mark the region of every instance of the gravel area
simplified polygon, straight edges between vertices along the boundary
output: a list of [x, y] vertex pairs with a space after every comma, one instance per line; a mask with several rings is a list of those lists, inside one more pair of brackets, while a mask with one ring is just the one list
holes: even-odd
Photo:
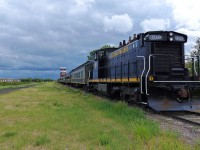
[[185, 123], [172, 118], [166, 117], [158, 114], [152, 113], [147, 113], [147, 116], [152, 119], [158, 122], [159, 122], [161, 129], [166, 130], [171, 130], [177, 132], [180, 136], [186, 143], [194, 145], [195, 144], [198, 142], [200, 142], [200, 127], [198, 126], [194, 126], [190, 124]]

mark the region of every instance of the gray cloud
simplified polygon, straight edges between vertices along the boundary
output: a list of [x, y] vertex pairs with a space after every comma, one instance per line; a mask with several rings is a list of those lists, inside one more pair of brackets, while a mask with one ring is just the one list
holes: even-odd
[[144, 31], [148, 31], [153, 30], [151, 31], [160, 30], [165, 30], [169, 28], [170, 27], [170, 23], [169, 19], [144, 19], [146, 20], [142, 21], [140, 25], [142, 26]]
[[[60, 1], [50, 0], [35, 1], [29, 0], [22, 0], [18, 1], [14, 0], [0, 0], [0, 64], [1, 72], [0, 77], [10, 77], [14, 78], [39, 76], [42, 77], [51, 77], [56, 78], [60, 71], [55, 69], [61, 66], [66, 66], [68, 71], [85, 61], [89, 52], [100, 47], [105, 44], [111, 44], [118, 45], [118, 42], [128, 38], [131, 35], [149, 30], [158, 29], [156, 24], [159, 24], [159, 30], [175, 30], [187, 33], [194, 39], [198, 36], [197, 29], [199, 29], [198, 22], [191, 18], [189, 23], [187, 22], [188, 18], [184, 18], [184, 10], [181, 9], [175, 1], [169, 0], [165, 2], [154, 0], [142, 1], [144, 0], [130, 1], [125, 2], [122, 0], [112, 0], [108, 1], [104, 0], [64, 0]], [[192, 47], [192, 41], [190, 41], [188, 47]], [[176, 18], [176, 13], [181, 14], [182, 15]], [[195, 27], [191, 25], [195, 22]], [[195, 16], [198, 20], [199, 16]], [[186, 8], [187, 4], [183, 6]]]
[[128, 14], [124, 14], [120, 15], [114, 15], [110, 17], [112, 18], [110, 18], [106, 16], [104, 19], [104, 28], [105, 32], [110, 31], [115, 31], [121, 33], [126, 33], [130, 31], [131, 31], [132, 27], [133, 29], [133, 24], [131, 19]]

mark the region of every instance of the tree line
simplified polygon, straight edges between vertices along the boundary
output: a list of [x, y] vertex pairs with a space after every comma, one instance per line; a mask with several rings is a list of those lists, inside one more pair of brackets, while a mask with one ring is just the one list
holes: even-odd
[[196, 39], [198, 40], [195, 41], [195, 45], [191, 51], [191, 55], [193, 56], [198, 55], [200, 55], [200, 37]]
[[49, 78], [45, 79], [35, 78], [24, 78], [20, 80], [22, 81], [20, 82], [50, 82], [55, 80]]
[[108, 44], [104, 45], [98, 49], [92, 50], [87, 57], [89, 59], [87, 60], [92, 60], [92, 58], [94, 54], [97, 50], [99, 50], [107, 48], [117, 48], [115, 46], [107, 45]]
[[[199, 64], [200, 62], [199, 63], [197, 59], [199, 55], [200, 58], [200, 36], [195, 42], [195, 44], [190, 51], [190, 55], [194, 57], [195, 63], [195, 70], [197, 71], [197, 75], [199, 70], [200, 70], [200, 68], [197, 67], [200, 66], [200, 63], [198, 66], [198, 62]], [[193, 63], [193, 59], [189, 58], [191, 59], [186, 60], [185, 65], [186, 68], [188, 68], [189, 72], [190, 75], [194, 74], [192, 72], [193, 65], [192, 67]]]

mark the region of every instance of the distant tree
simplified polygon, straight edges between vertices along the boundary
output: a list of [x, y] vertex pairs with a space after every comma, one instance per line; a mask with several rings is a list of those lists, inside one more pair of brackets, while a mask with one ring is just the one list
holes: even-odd
[[117, 48], [114, 46], [109, 45], [105, 45], [103, 46], [99, 49], [111, 48]]
[[88, 60], [92, 60], [92, 57], [96, 51], [97, 50], [92, 50], [88, 56], [87, 57]]
[[[191, 56], [195, 56], [200, 55], [200, 37], [198, 38], [197, 39], [195, 43], [194, 47], [192, 47], [192, 50], [190, 52]], [[192, 59], [188, 59], [190, 60], [186, 61], [186, 68], [190, 69], [189, 70], [189, 74], [192, 75]], [[199, 68], [197, 68], [197, 65], [196, 66], [196, 67], [197, 72]], [[195, 64], [197, 64], [197, 59], [195, 62], [196, 62]]]
[[52, 79], [48, 79], [50, 78], [46, 79], [34, 78], [25, 78], [21, 79], [21, 82], [50, 82], [54, 80]]
[[191, 50], [191, 54], [192, 56], [196, 55], [200, 55], [200, 37], [198, 38], [197, 39], [195, 43], [195, 47], [194, 45], [192, 52]]
[[94, 50], [92, 50], [88, 56], [87, 55], [88, 60], [92, 60], [92, 57], [96, 51], [100, 49], [111, 48], [117, 48], [115, 46], [107, 45], [108, 44], [104, 45], [98, 49]]

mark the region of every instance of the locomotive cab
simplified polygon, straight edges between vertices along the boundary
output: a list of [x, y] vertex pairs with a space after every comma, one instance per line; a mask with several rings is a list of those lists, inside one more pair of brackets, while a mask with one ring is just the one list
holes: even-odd
[[115, 48], [104, 48], [99, 50], [98, 50], [94, 52], [93, 57], [93, 62], [94, 60], [93, 66], [94, 64], [93, 68], [94, 68], [92, 73], [92, 77], [94, 77], [91, 79], [98, 79], [107, 78], [105, 77], [109, 76], [109, 69], [106, 67], [104, 67], [108, 65], [108, 57], [110, 54], [111, 53], [117, 49]]

